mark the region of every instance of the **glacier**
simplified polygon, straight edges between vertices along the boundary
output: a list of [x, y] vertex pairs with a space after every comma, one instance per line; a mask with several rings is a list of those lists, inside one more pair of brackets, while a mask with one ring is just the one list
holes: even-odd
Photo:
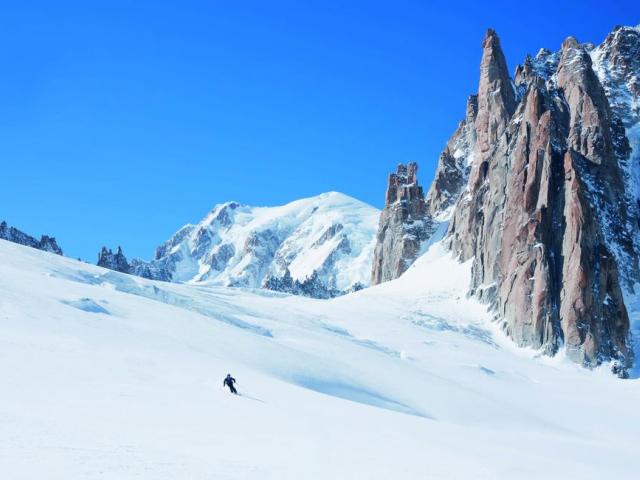
[[[120, 273], [0, 240], [0, 376], [3, 386], [0, 404], [0, 462], [4, 478], [21, 479], [244, 479], [407, 478], [629, 479], [637, 477], [637, 426], [640, 422], [638, 374], [623, 382], [610, 375], [606, 366], [587, 371], [560, 355], [549, 358], [534, 350], [518, 348], [497, 328], [485, 306], [466, 296], [471, 262], [459, 263], [436, 241], [399, 279], [330, 300], [321, 300], [250, 288], [158, 282]], [[239, 398], [222, 389], [222, 379], [229, 372], [238, 380]]]

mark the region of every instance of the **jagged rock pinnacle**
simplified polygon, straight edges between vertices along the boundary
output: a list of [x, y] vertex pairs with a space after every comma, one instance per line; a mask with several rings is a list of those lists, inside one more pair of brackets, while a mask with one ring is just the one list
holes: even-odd
[[431, 233], [431, 222], [427, 210], [422, 187], [418, 185], [417, 176], [418, 163], [408, 163], [406, 166], [402, 164], [398, 165], [396, 173], [389, 174], [385, 206], [381, 214], [376, 246], [374, 254], [372, 274], [372, 285], [397, 278], [407, 269], [415, 259], [420, 249], [421, 244]]

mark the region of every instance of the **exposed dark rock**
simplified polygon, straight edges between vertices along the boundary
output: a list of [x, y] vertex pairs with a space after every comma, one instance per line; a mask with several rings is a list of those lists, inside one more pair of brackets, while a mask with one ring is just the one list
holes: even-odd
[[129, 262], [130, 268], [128, 273], [148, 279], [168, 282], [171, 281], [171, 273], [166, 269], [162, 263], [148, 262], [134, 258]]
[[211, 266], [214, 271], [221, 271], [225, 269], [228, 264], [229, 260], [234, 257], [235, 251], [233, 245], [229, 244], [223, 244], [218, 247], [212, 251], [208, 258], [208, 262]]
[[59, 246], [54, 238], [43, 234], [39, 240], [29, 235], [14, 227], [9, 227], [5, 221], [0, 223], [0, 239], [6, 240], [15, 243], [45, 251], [59, 255], [63, 255], [63, 251]]
[[101, 267], [124, 273], [130, 273], [130, 266], [120, 246], [118, 246], [114, 254], [111, 249], [109, 249], [103, 245], [98, 257], [97, 265]]
[[345, 228], [342, 224], [338, 223], [339, 224], [334, 224], [328, 227], [322, 235], [312, 245], [312, 247], [316, 247], [324, 244], [329, 240], [333, 238], [340, 232]]
[[455, 204], [460, 194], [464, 189], [468, 180], [473, 153], [476, 141], [475, 127], [474, 126], [478, 110], [477, 96], [473, 95], [468, 98], [465, 119], [461, 122], [442, 152], [439, 159], [435, 175], [427, 196], [427, 208], [431, 217], [438, 220], [447, 220], [450, 215], [450, 210]]
[[422, 187], [417, 184], [417, 163], [410, 163], [406, 165], [398, 165], [397, 172], [389, 175], [385, 206], [381, 214], [373, 262], [372, 277], [371, 281], [373, 285], [397, 278], [407, 269], [419, 254], [421, 245], [432, 234], [432, 221], [428, 214]]

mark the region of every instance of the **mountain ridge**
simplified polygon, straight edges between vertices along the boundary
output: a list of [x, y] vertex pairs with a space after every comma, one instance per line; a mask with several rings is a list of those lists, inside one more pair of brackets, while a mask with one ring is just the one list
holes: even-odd
[[[613, 359], [628, 367], [634, 361], [631, 345], [631, 325], [625, 302], [632, 302], [639, 275], [640, 175], [639, 120], [640, 90], [640, 29], [636, 27], [616, 27], [599, 46], [581, 43], [569, 36], [556, 53], [542, 48], [535, 57], [528, 55], [511, 78], [497, 33], [489, 28], [483, 41], [478, 92], [468, 99], [466, 116], [452, 136], [440, 158], [423, 213], [406, 224], [429, 222], [447, 226], [446, 244], [461, 261], [473, 260], [470, 293], [489, 305], [505, 332], [519, 345], [538, 348], [552, 355], [562, 349], [577, 362], [589, 367]], [[415, 255], [401, 257], [392, 248], [381, 252], [382, 262], [411, 264], [423, 249], [414, 247]]]
[[210, 284], [256, 288], [261, 287], [321, 298], [329, 298], [367, 286], [376, 224], [379, 211], [370, 205], [338, 192], [327, 192], [316, 196], [297, 200], [276, 207], [255, 207], [231, 201], [218, 204], [198, 223], [185, 225], [156, 249], [155, 258], [149, 262], [133, 259], [125, 270], [117, 267], [128, 262], [110, 257], [101, 255], [99, 262], [102, 266], [156, 280]]

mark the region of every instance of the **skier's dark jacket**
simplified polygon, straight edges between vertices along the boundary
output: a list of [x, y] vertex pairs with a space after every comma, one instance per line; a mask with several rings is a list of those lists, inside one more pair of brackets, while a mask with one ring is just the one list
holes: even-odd
[[223, 386], [226, 386], [233, 387], [233, 385], [236, 381], [235, 378], [234, 378], [229, 375], [224, 379]]

